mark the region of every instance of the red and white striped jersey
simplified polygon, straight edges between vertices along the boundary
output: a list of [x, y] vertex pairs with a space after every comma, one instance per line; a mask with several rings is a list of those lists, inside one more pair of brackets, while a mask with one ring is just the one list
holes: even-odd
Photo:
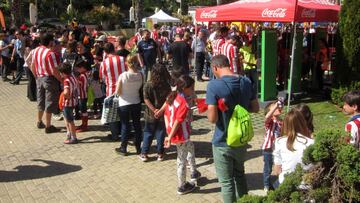
[[264, 142], [262, 146], [262, 149], [265, 150], [269, 149], [273, 149], [275, 140], [276, 138], [280, 137], [282, 122], [278, 120], [270, 119], [265, 123], [265, 129]]
[[66, 76], [63, 83], [64, 83], [64, 90], [69, 88], [70, 96], [69, 98], [64, 98], [63, 102], [63, 106], [66, 107], [75, 107], [78, 103], [78, 87], [79, 85], [77, 80], [73, 74]]
[[345, 126], [345, 131], [349, 133], [350, 133], [351, 138], [350, 143], [354, 145], [355, 147], [359, 149], [360, 147], [360, 115], [358, 116], [354, 116]]
[[136, 44], [142, 40], [142, 37], [140, 32], [137, 32], [135, 35], [135, 40]]
[[173, 127], [176, 120], [181, 124], [173, 137], [172, 136], [171, 143], [177, 144], [175, 143], [182, 143], [188, 141], [190, 138], [190, 122], [187, 116], [190, 109], [185, 98], [180, 94], [177, 94], [177, 95], [172, 105], [167, 104], [164, 115], [166, 126], [166, 128], [168, 135]]
[[33, 50], [32, 62], [35, 66], [36, 74], [37, 77], [52, 76], [53, 76], [54, 72], [54, 69], [57, 68], [60, 62], [60, 58], [56, 56], [56, 54], [45, 46], [40, 46], [36, 48]]
[[125, 58], [120, 56], [114, 55], [109, 55], [101, 64], [99, 72], [99, 75], [102, 80], [105, 81], [106, 87], [106, 96], [109, 96], [114, 94], [116, 89], [116, 83], [118, 79], [119, 75], [127, 70], [127, 67], [125, 63]]
[[221, 51], [222, 46], [225, 44], [225, 40], [224, 38], [220, 38], [216, 40], [215, 40], [212, 47], [213, 47], [213, 56], [219, 55]]
[[238, 52], [238, 48], [234, 45], [230, 43], [226, 42], [226, 44], [225, 42], [221, 48], [220, 54], [224, 55], [228, 58], [230, 65], [230, 69], [235, 73], [239, 73], [239, 61], [238, 56], [239, 56]]
[[86, 73], [81, 73], [79, 77], [78, 76], [79, 90], [79, 97], [80, 99], [84, 99], [87, 98], [87, 93], [88, 83], [88, 79]]

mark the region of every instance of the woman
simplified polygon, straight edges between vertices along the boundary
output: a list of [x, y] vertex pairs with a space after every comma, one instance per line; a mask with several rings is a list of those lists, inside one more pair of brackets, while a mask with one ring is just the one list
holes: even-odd
[[140, 96], [141, 88], [144, 82], [144, 78], [140, 71], [140, 65], [138, 61], [137, 56], [133, 55], [127, 56], [126, 62], [128, 70], [120, 75], [118, 79], [116, 89], [116, 93], [119, 97], [119, 111], [121, 123], [121, 143], [120, 148], [116, 148], [115, 151], [122, 155], [127, 156], [127, 147], [131, 128], [130, 127], [130, 116], [135, 132], [135, 141], [136, 153], [140, 154], [141, 150], [140, 148], [142, 137], [141, 138], [142, 133], [140, 120], [141, 114], [141, 103]]
[[[282, 137], [276, 139], [275, 144], [275, 148], [273, 152], [275, 171], [279, 176], [279, 181], [280, 185], [284, 180], [284, 175], [293, 172], [298, 164], [302, 164], [302, 160], [303, 152], [309, 145], [313, 144], [314, 140], [310, 138], [311, 136], [310, 130], [308, 129], [307, 124], [302, 114], [297, 110], [292, 109], [285, 117], [283, 124], [283, 128], [281, 133]], [[277, 185], [275, 183], [275, 188]]]

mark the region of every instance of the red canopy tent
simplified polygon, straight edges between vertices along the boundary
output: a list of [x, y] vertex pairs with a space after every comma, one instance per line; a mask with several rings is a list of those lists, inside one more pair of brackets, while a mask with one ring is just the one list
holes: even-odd
[[[327, 0], [240, 0], [233, 3], [217, 6], [196, 9], [195, 18], [197, 22], [216, 22], [239, 21], [262, 22], [294, 22], [292, 23], [301, 22], [338, 22], [338, 15], [340, 11], [340, 6], [336, 4], [331, 3]], [[291, 95], [294, 64], [294, 57], [291, 57], [290, 80], [290, 84], [288, 90], [288, 110], [289, 110]], [[292, 53], [295, 53], [296, 33], [296, 26], [294, 26], [294, 30], [292, 48]]]
[[224, 5], [196, 9], [196, 13], [195, 17], [197, 22], [216, 22], [236, 21], [267, 22], [320, 22], [324, 21], [329, 22], [329, 21], [334, 22], [338, 21], [338, 14], [340, 10], [340, 6], [329, 2], [326, 0], [253, 0], [240, 0], [236, 2]]

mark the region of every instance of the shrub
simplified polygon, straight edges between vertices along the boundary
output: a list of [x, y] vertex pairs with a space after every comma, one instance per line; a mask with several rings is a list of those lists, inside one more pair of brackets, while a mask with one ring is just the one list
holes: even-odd
[[359, 90], [360, 88], [360, 81], [354, 81], [356, 82], [352, 82], [349, 86], [341, 86], [338, 88], [332, 88], [331, 97], [333, 103], [341, 107], [343, 106], [343, 104], [342, 97], [348, 92], [354, 90]]

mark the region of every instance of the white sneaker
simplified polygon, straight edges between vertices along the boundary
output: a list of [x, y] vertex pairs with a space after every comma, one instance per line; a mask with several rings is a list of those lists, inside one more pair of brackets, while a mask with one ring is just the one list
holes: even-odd
[[269, 192], [269, 188], [268, 187], [264, 187], [264, 192], [267, 194]]

